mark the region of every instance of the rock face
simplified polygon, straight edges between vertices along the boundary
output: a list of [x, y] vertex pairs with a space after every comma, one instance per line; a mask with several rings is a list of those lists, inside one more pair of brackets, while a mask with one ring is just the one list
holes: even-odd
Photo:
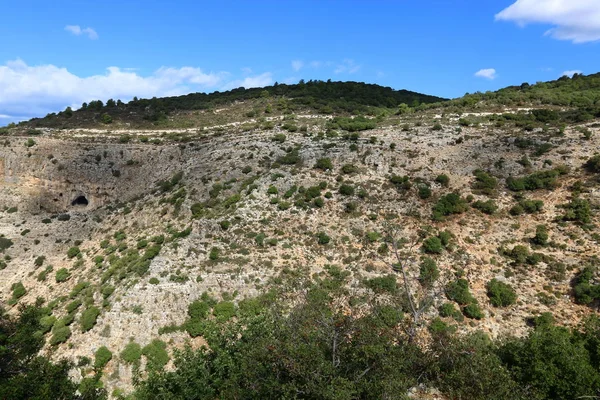
[[[382, 299], [365, 285], [365, 280], [392, 274], [380, 239], [387, 225], [396, 224], [404, 238], [433, 236], [446, 229], [452, 233], [451, 247], [434, 256], [443, 278], [435, 289], [440, 294], [428, 316], [437, 317], [437, 307], [445, 302], [443, 284], [459, 275], [466, 279], [485, 316], [459, 325], [460, 332], [479, 329], [493, 336], [527, 333], [526, 317], [550, 310], [562, 324], [576, 324], [590, 309], [573, 303], [570, 297], [570, 280], [584, 261], [598, 251], [593, 234], [571, 223], [559, 224], [554, 220], [564, 212], [559, 206], [569, 201], [575, 180], [590, 181], [584, 197], [597, 202], [597, 184], [580, 167], [600, 146], [598, 128], [591, 140], [582, 142], [579, 133], [569, 127], [563, 136], [549, 137], [554, 147], [542, 157], [531, 157], [531, 167], [521, 165], [525, 150], [512, 145], [514, 132], [497, 128], [489, 123], [459, 131], [455, 121], [445, 119], [442, 132], [426, 126], [432, 118], [412, 122], [409, 130], [401, 128], [405, 120], [350, 138], [326, 132], [326, 119], [297, 117], [299, 124], [309, 125], [305, 132], [285, 132], [279, 126], [262, 129], [237, 126], [190, 132], [173, 140], [162, 132], [127, 132], [131, 139], [121, 143], [118, 135], [93, 131], [49, 132], [31, 138], [8, 135], [0, 149], [0, 234], [15, 243], [1, 254], [8, 261], [0, 273], [0, 303], [11, 302], [11, 285], [20, 281], [28, 292], [17, 303], [32, 303], [40, 296], [53, 305], [52, 316], [69, 321], [72, 336], [62, 343], [47, 347], [54, 355], [72, 358], [91, 357], [100, 346], [107, 346], [115, 354], [102, 377], [108, 389], [131, 389], [131, 367], [117, 356], [132, 339], [143, 347], [157, 337], [169, 344], [169, 350], [194, 341], [178, 327], [187, 319], [187, 306], [205, 292], [219, 300], [239, 301], [273, 288], [281, 289], [295, 278], [321, 277], [332, 265], [349, 272], [348, 289], [365, 297]], [[518, 201], [506, 188], [504, 178], [551, 168], [562, 163], [572, 167], [557, 189], [520, 193], [524, 198], [544, 200], [542, 213], [513, 216], [508, 212]], [[493, 200], [499, 209], [491, 216], [469, 206], [464, 213], [433, 222], [432, 207], [440, 197], [452, 192], [481, 201]], [[519, 301], [505, 308], [491, 307], [486, 294], [486, 283], [495, 278], [514, 286]], [[549, 257], [535, 266], [514, 267], [498, 248], [513, 248], [517, 243]], [[500, 182], [490, 196], [473, 189], [475, 168], [491, 172]], [[534, 250], [529, 241], [539, 224], [546, 224], [556, 245]], [[94, 305], [100, 313], [94, 326], [85, 332], [80, 325], [84, 308]], [[391, 175], [409, 176], [412, 186], [403, 188], [391, 181]], [[418, 245], [410, 273], [418, 277], [421, 251]], [[328, 157], [332, 169], [316, 168], [317, 160]], [[317, 234], [323, 232], [332, 240], [328, 245], [317, 242]], [[159, 253], [144, 259], [151, 246], [159, 246]], [[442, 173], [449, 177], [448, 187], [435, 179]], [[423, 184], [431, 190], [428, 197], [418, 193]], [[75, 310], [68, 311], [73, 300], [82, 302]], [[81, 377], [91, 372], [84, 367], [77, 369]], [[342, 194], [342, 184], [353, 189]], [[600, 223], [596, 212], [592, 223]]]
[[148, 191], [157, 180], [164, 179], [172, 174], [169, 165], [176, 164], [179, 160], [180, 152], [176, 146], [164, 146], [160, 147], [105, 143], [67, 142], [50, 138], [38, 137], [32, 147], [22, 146], [23, 138], [10, 138], [5, 146], [0, 148], [0, 202], [7, 204], [18, 203], [21, 209], [34, 214], [42, 212], [55, 213], [73, 211], [92, 210], [110, 203], [128, 201], [132, 198]]

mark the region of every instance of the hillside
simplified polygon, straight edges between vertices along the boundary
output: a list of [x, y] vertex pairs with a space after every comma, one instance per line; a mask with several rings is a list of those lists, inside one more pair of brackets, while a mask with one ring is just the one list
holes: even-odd
[[[37, 303], [36, 326], [43, 353], [55, 361], [65, 357], [73, 362], [72, 375], [82, 390], [102, 386], [112, 398], [123, 398], [137, 389], [136, 398], [244, 398], [467, 398], [472, 399], [557, 398], [591, 395], [600, 388], [597, 318], [600, 290], [598, 247], [600, 240], [600, 123], [598, 74], [473, 95], [451, 101], [359, 83], [316, 82], [105, 105], [91, 104], [80, 110], [36, 119], [1, 130], [0, 167], [0, 301], [13, 317], [21, 305]], [[559, 372], [539, 372], [552, 363]]]
[[[242, 87], [225, 92], [203, 93], [193, 93], [182, 96], [146, 99], [135, 99], [127, 103], [113, 100], [84, 103], [80, 109], [74, 112], [69, 109], [57, 114], [50, 114], [44, 118], [30, 120], [28, 124], [34, 127], [47, 127], [62, 128], [102, 126], [110, 124], [119, 125], [126, 124], [131, 127], [188, 127], [209, 124], [215, 124], [213, 120], [204, 120], [199, 110], [212, 110], [239, 102], [255, 102], [259, 108], [263, 99], [267, 98], [279, 100], [271, 103], [270, 109], [255, 110], [254, 114], [305, 111], [321, 114], [372, 114], [383, 109], [395, 108], [403, 103], [414, 106], [446, 100], [441, 98], [403, 90], [396, 90], [378, 85], [355, 82], [309, 81], [301, 81], [298, 85], [276, 84], [268, 87], [246, 89]], [[230, 118], [237, 115], [228, 111]], [[190, 114], [200, 117], [190, 119]]]

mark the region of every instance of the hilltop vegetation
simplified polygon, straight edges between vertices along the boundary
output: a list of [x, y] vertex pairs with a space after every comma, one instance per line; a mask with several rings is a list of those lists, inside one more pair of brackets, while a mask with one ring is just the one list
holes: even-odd
[[441, 98], [404, 90], [398, 90], [373, 84], [354, 82], [339, 82], [311, 80], [306, 82], [302, 80], [297, 84], [277, 84], [262, 88], [239, 88], [224, 92], [204, 93], [193, 93], [181, 96], [146, 99], [134, 99], [127, 103], [110, 99], [105, 104], [100, 100], [84, 103], [79, 110], [73, 111], [69, 108], [57, 114], [50, 114], [43, 118], [31, 120], [30, 124], [35, 127], [75, 127], [92, 123], [110, 124], [117, 121], [140, 123], [144, 121], [154, 123], [164, 120], [175, 113], [198, 110], [207, 110], [237, 102], [271, 99], [264, 110], [267, 114], [277, 111], [293, 112], [298, 109], [304, 109], [323, 114], [354, 114], [375, 113], [377, 109], [396, 109], [401, 103], [415, 107], [424, 104], [446, 100]]

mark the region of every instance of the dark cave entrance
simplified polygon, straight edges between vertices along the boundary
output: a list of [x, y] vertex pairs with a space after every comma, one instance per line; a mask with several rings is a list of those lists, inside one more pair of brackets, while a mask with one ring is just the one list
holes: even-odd
[[74, 206], [87, 206], [89, 203], [88, 199], [84, 196], [82, 195], [77, 197], [72, 201], [71, 205]]

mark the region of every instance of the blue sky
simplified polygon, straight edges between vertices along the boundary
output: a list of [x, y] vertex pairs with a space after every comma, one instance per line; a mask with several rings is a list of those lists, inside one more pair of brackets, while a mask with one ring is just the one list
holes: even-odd
[[240, 86], [263, 86], [278, 82], [296, 83], [300, 79], [324, 79], [362, 81], [446, 97], [460, 97], [466, 92], [494, 90], [509, 85], [555, 79], [567, 71], [581, 71], [586, 74], [600, 71], [600, 0], [518, 0], [326, 1], [146, 1], [22, 0], [3, 5], [3, 22], [0, 26], [0, 124], [64, 109], [92, 99], [147, 97], [222, 90]]

